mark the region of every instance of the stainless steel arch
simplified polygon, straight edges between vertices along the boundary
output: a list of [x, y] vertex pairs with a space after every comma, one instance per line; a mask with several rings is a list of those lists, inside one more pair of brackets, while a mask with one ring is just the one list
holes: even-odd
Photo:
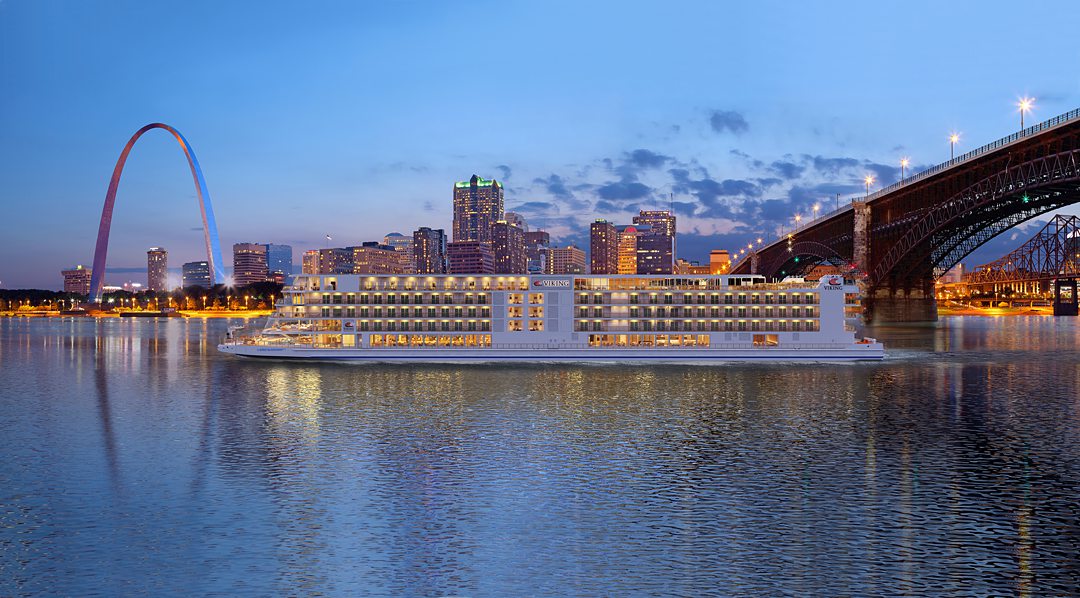
[[172, 134], [181, 146], [189, 164], [195, 184], [204, 228], [204, 233], [211, 278], [217, 284], [224, 282], [221, 253], [216, 224], [210, 198], [202, 172], [194, 152], [189, 143], [180, 132], [168, 125], [161, 123], [151, 123], [140, 128], [127, 142], [115, 166], [108, 189], [100, 221], [91, 275], [90, 302], [99, 302], [101, 298], [113, 209], [115, 198], [123, 168], [130, 152], [136, 142], [143, 134], [152, 129], [163, 129]]

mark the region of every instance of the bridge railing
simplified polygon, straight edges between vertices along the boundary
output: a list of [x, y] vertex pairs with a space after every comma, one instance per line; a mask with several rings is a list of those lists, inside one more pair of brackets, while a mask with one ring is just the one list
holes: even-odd
[[[952, 159], [905, 178], [875, 192], [861, 197], [862, 201], [872, 201], [910, 184], [914, 183], [1023, 139], [1070, 122], [1080, 119], [1080, 109], [1074, 109], [965, 153]], [[851, 202], [861, 198], [855, 197], [844, 206], [822, 215], [794, 228], [762, 246], [759, 250], [784, 240], [790, 235], [794, 235], [822, 221], [852, 210]], [[733, 269], [747, 258], [745, 256], [733, 265]]]

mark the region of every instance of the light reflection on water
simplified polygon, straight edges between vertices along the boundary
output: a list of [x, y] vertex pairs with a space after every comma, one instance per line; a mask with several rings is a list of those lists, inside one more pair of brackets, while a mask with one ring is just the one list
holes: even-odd
[[390, 366], [259, 362], [218, 355], [212, 346], [224, 334], [225, 321], [47, 319], [0, 321], [0, 595], [47, 592], [63, 594], [214, 594], [476, 595], [669, 593], [778, 594], [1068, 594], [1080, 586], [1080, 369], [1075, 318], [950, 318], [935, 327], [874, 329], [891, 353], [884, 363], [847, 365], [613, 366]]

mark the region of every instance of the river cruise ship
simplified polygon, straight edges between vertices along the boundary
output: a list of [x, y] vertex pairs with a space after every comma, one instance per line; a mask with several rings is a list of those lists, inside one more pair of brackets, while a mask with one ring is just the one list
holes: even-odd
[[299, 275], [285, 291], [261, 333], [246, 335], [234, 330], [218, 349], [227, 354], [261, 358], [395, 362], [602, 361], [703, 362], [742, 360], [875, 360], [884, 357], [883, 346], [873, 339], [857, 339], [844, 320], [845, 301], [858, 290], [839, 276], [825, 277], [818, 283], [790, 282], [769, 283], [761, 276], [685, 275], [576, 275], [552, 276], [482, 275]]

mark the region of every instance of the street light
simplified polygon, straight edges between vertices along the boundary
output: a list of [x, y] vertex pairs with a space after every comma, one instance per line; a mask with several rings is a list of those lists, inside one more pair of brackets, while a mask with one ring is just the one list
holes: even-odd
[[905, 177], [905, 173], [906, 169], [910, 163], [909, 158], [905, 157], [900, 159], [901, 171], [901, 182], [903, 182]]
[[1031, 111], [1034, 105], [1035, 98], [1024, 97], [1019, 100], [1017, 105], [1019, 109], [1021, 122], [1021, 130], [1025, 129], [1024, 128], [1024, 118], [1025, 112]]
[[795, 222], [795, 227], [797, 230], [799, 226], [802, 218], [800, 214], [796, 214], [794, 218]]
[[954, 159], [954, 145], [958, 142], [959, 138], [959, 134], [954, 132], [949, 135], [950, 149], [950, 161]]
[[869, 192], [869, 188], [873, 183], [875, 179], [872, 174], [867, 174], [864, 178], [866, 189], [866, 195], [868, 198]]
[[812, 208], [814, 215], [814, 219], [816, 220], [818, 216], [818, 213], [820, 209], [820, 205], [818, 204], [814, 204]]

